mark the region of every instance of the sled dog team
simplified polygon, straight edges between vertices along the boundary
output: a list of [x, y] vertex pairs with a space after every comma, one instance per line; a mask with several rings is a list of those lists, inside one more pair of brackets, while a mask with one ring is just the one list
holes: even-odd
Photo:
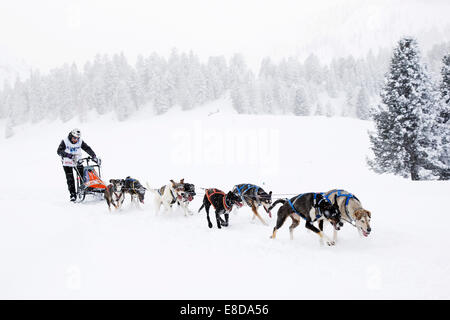
[[[279, 199], [272, 203], [272, 190], [268, 193], [258, 186], [251, 184], [239, 184], [227, 193], [215, 188], [204, 189], [205, 193], [202, 204], [198, 212], [205, 208], [208, 227], [213, 228], [209, 213], [211, 205], [214, 209], [217, 228], [227, 227], [229, 223], [229, 214], [235, 205], [238, 209], [245, 204], [253, 211], [253, 219], [258, 218], [263, 224], [268, 225], [258, 212], [258, 208], [262, 206], [270, 218], [272, 209], [279, 204], [282, 204], [277, 213], [277, 220], [271, 238], [275, 239], [277, 232], [289, 216], [293, 220], [289, 228], [291, 240], [293, 237], [293, 231], [299, 224], [301, 220], [305, 220], [305, 227], [318, 235], [322, 245], [324, 241], [330, 246], [337, 242], [337, 232], [343, 225], [343, 221], [355, 226], [362, 237], [367, 237], [371, 231], [370, 223], [371, 213], [362, 207], [361, 203], [356, 196], [344, 190], [334, 189], [327, 192], [316, 193], [312, 192], [300, 194], [290, 199]], [[104, 193], [109, 210], [111, 210], [111, 205], [118, 210], [125, 200], [125, 194], [130, 194], [132, 203], [138, 205], [138, 201], [144, 203], [145, 190], [150, 190], [155, 196], [155, 205], [157, 213], [162, 205], [165, 211], [170, 210], [175, 204], [184, 211], [185, 216], [193, 214], [188, 206], [196, 194], [194, 184], [185, 183], [183, 178], [178, 182], [171, 180], [169, 184], [165, 185], [158, 189], [153, 189], [148, 184], [146, 189], [139, 181], [130, 177], [124, 179], [111, 179]], [[329, 238], [323, 231], [324, 222], [330, 223], [333, 227], [333, 239]]]
[[[289, 216], [293, 220], [289, 228], [291, 240], [293, 236], [293, 230], [297, 227], [301, 220], [305, 220], [305, 227], [320, 236], [321, 244], [325, 240], [328, 245], [334, 245], [337, 239], [337, 232], [343, 225], [342, 220], [355, 226], [360, 234], [366, 237], [371, 233], [370, 225], [371, 213], [363, 208], [358, 198], [352, 194], [343, 190], [334, 189], [324, 193], [306, 193], [300, 194], [290, 199], [279, 199], [272, 203], [272, 192], [267, 193], [261, 187], [251, 184], [239, 184], [227, 193], [215, 188], [204, 189], [205, 193], [202, 205], [198, 212], [205, 208], [209, 229], [213, 226], [209, 214], [210, 206], [214, 207], [216, 224], [219, 229], [229, 225], [229, 214], [235, 206], [239, 208], [245, 204], [250, 207], [253, 213], [253, 219], [258, 218], [263, 224], [268, 225], [257, 211], [261, 205], [271, 218], [271, 210], [278, 204], [282, 204], [277, 213], [277, 220], [271, 238], [274, 239], [278, 230]], [[194, 185], [187, 183], [182, 179], [178, 182], [171, 180], [169, 184], [165, 185], [158, 189], [152, 188], [147, 184], [147, 189], [137, 180], [128, 176], [124, 179], [111, 179], [107, 187], [101, 181], [101, 190], [107, 203], [109, 210], [111, 210], [111, 205], [117, 209], [121, 207], [127, 194], [131, 195], [131, 202], [138, 206], [139, 202], [143, 203], [146, 190], [152, 192], [155, 196], [156, 211], [158, 212], [162, 205], [165, 211], [170, 210], [175, 204], [183, 209], [185, 216], [192, 213], [188, 207], [196, 194]], [[84, 171], [80, 159], [83, 150], [90, 155], [91, 159], [99, 165], [101, 162], [93, 151], [81, 138], [81, 131], [76, 127], [60, 143], [56, 153], [61, 157], [71, 201], [75, 202], [77, 198], [73, 168], [79, 173]], [[334, 227], [332, 240], [323, 233], [324, 221], [329, 223]], [[84, 190], [90, 189], [88, 185]], [[313, 224], [317, 221], [317, 227]]]

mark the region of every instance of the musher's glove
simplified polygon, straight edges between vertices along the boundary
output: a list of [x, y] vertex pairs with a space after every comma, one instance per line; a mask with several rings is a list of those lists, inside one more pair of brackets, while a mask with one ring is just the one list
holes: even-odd
[[70, 159], [73, 159], [74, 155], [72, 154], [66, 153], [65, 156], [66, 157]]

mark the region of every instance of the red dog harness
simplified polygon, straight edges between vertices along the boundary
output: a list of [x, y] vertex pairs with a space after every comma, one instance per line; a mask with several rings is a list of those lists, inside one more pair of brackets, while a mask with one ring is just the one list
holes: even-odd
[[216, 189], [208, 189], [205, 191], [206, 197], [207, 195], [208, 200], [213, 206], [216, 210], [216, 208], [211, 200], [211, 196], [215, 194], [219, 194], [223, 195], [223, 204], [226, 211], [230, 211], [231, 209], [226, 204], [226, 200], [225, 202], [226, 196], [226, 195], [223, 191]]

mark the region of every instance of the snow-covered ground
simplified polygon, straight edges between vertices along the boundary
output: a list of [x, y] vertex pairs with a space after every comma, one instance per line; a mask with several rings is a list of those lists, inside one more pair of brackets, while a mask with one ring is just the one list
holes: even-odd
[[[111, 114], [81, 124], [74, 120], [67, 123], [47, 122], [15, 128], [15, 135], [8, 139], [0, 138], [0, 178], [0, 298], [57, 298], [68, 299], [89, 298], [208, 299], [305, 299], [328, 298], [351, 299], [450, 298], [450, 255], [447, 231], [450, 221], [448, 206], [450, 183], [440, 181], [416, 182], [389, 175], [376, 175], [367, 168], [365, 160], [370, 153], [367, 131], [373, 125], [369, 122], [345, 118], [237, 115], [228, 107], [230, 102], [222, 100], [205, 107], [186, 112], [173, 110], [159, 118], [142, 113], [125, 122], [116, 122]], [[353, 227], [346, 224], [339, 234], [339, 241], [335, 247], [321, 247], [317, 236], [300, 226], [295, 230], [293, 242], [289, 239], [288, 222], [280, 229], [277, 240], [269, 239], [276, 217], [276, 209], [272, 220], [260, 209], [269, 226], [251, 220], [251, 211], [247, 207], [231, 214], [229, 228], [208, 229], [204, 211], [197, 213], [204, 192], [199, 187], [215, 187], [227, 191], [237, 183], [255, 183], [276, 194], [289, 194], [342, 188], [354, 193], [372, 213], [372, 235], [362, 239]], [[105, 202], [69, 203], [65, 179], [56, 149], [60, 141], [74, 127], [80, 127], [85, 140], [103, 160], [103, 180], [131, 176], [158, 188], [172, 179], [183, 179], [196, 185], [198, 194], [192, 204], [193, 216], [185, 217], [181, 211], [157, 214], [153, 209], [153, 197], [149, 192], [142, 210], [131, 208], [128, 197], [122, 211], [109, 213]]]

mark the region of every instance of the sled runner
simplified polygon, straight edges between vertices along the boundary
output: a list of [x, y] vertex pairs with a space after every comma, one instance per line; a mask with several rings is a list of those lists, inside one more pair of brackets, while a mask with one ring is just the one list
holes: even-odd
[[[100, 163], [96, 163], [92, 158], [88, 157], [86, 158], [78, 159], [75, 169], [77, 175], [76, 180], [76, 186], [77, 202], [81, 202], [85, 200], [86, 195], [89, 194], [100, 200], [104, 200], [104, 192], [106, 188], [105, 183], [101, 180]], [[90, 164], [91, 161], [94, 164]], [[96, 170], [96, 169], [98, 169], [98, 174]]]

